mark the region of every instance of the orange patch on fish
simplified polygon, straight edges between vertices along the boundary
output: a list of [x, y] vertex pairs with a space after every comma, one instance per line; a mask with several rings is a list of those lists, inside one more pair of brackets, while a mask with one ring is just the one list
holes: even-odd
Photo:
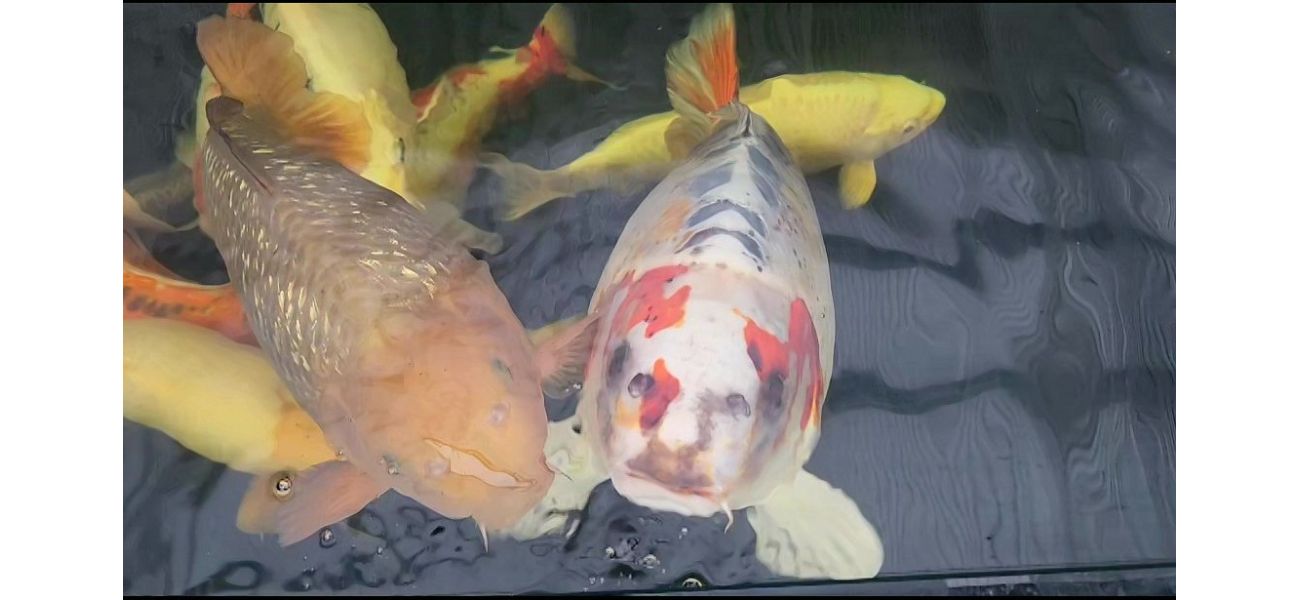
[[789, 319], [789, 339], [783, 343], [777, 336], [766, 330], [747, 317], [744, 336], [748, 353], [757, 371], [760, 381], [766, 382], [777, 376], [784, 382], [790, 378], [791, 357], [797, 369], [806, 366], [811, 373], [806, 390], [807, 398], [801, 419], [801, 428], [807, 428], [810, 422], [817, 426], [820, 422], [820, 403], [823, 391], [823, 380], [817, 335], [806, 303], [800, 298], [791, 303]]
[[681, 199], [672, 203], [659, 220], [651, 232], [651, 237], [657, 241], [663, 241], [680, 231], [690, 212], [692, 205], [689, 200]]
[[433, 105], [439, 91], [440, 82], [435, 82], [412, 93], [412, 103], [420, 114], [422, 119], [427, 108]]
[[447, 76], [450, 82], [457, 87], [462, 87], [465, 82], [471, 78], [487, 74], [484, 69], [475, 65], [466, 65], [452, 70]]
[[684, 321], [686, 303], [689, 297], [690, 286], [684, 286], [669, 297], [665, 297], [665, 287], [689, 269], [684, 264], [657, 268], [646, 272], [631, 285], [625, 298], [614, 318], [614, 328], [622, 335], [627, 335], [639, 323], [646, 323], [645, 337], [649, 338], [666, 328], [677, 326]]
[[127, 267], [124, 271], [124, 319], [155, 318], [166, 318], [193, 324], [216, 331], [237, 342], [255, 344], [255, 338], [244, 313], [240, 300], [233, 286], [208, 286], [188, 285], [178, 282], [172, 283], [162, 276]]
[[246, 19], [252, 19], [254, 15], [254, 11], [257, 7], [258, 3], [228, 3], [226, 13], [228, 17]]
[[654, 363], [652, 383], [643, 397], [640, 409], [640, 427], [643, 431], [651, 429], [658, 425], [666, 412], [668, 405], [680, 395], [680, 382], [667, 368], [664, 361], [661, 357]]

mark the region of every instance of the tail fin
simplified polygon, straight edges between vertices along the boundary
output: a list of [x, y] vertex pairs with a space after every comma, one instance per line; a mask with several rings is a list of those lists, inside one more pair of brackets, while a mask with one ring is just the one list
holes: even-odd
[[733, 10], [730, 4], [712, 4], [692, 21], [688, 37], [674, 45], [668, 52], [666, 73], [670, 100], [675, 110], [684, 117], [696, 123], [706, 123], [709, 117], [738, 99], [739, 78], [735, 48], [735, 23]]
[[481, 165], [490, 170], [502, 179], [502, 193], [504, 208], [501, 218], [511, 221], [516, 220], [552, 200], [570, 195], [562, 186], [563, 175], [555, 170], [539, 170], [528, 165], [511, 161], [503, 155], [492, 153], [485, 153], [480, 156]]
[[533, 37], [527, 48], [531, 55], [542, 62], [548, 71], [563, 75], [574, 81], [597, 83], [615, 89], [625, 89], [607, 82], [573, 64], [577, 51], [575, 27], [571, 14], [565, 6], [557, 3], [551, 6], [534, 32]]
[[200, 53], [225, 95], [238, 100], [249, 109], [265, 113], [276, 128], [299, 144], [322, 152], [355, 172], [363, 170], [369, 161], [370, 129], [362, 108], [344, 97], [327, 93], [316, 93], [307, 89], [308, 77], [304, 63], [294, 50], [292, 38], [260, 23], [246, 19], [212, 16], [199, 23], [197, 38]]
[[685, 156], [719, 124], [740, 118], [747, 109], [738, 103], [739, 79], [735, 47], [735, 27], [734, 14], [730, 4], [713, 4], [693, 20], [687, 38], [675, 44], [668, 52], [666, 72], [670, 102], [681, 118], [673, 120], [665, 134], [665, 141], [672, 156], [679, 159]]

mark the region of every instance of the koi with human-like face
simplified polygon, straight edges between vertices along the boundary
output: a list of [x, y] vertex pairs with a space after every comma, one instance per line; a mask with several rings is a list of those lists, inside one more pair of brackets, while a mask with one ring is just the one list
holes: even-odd
[[[880, 541], [855, 504], [842, 493], [803, 470], [816, 444], [833, 358], [835, 321], [827, 256], [808, 186], [785, 144], [765, 119], [737, 100], [734, 21], [729, 5], [714, 5], [693, 23], [689, 38], [669, 51], [667, 76], [674, 109], [683, 117], [667, 141], [684, 160], [643, 201], [626, 225], [597, 286], [588, 312], [600, 318], [577, 416], [596, 471], [606, 473], [619, 493], [639, 505], [694, 517], [746, 508], [757, 535], [757, 555], [774, 571], [795, 576], [869, 577], [880, 568]], [[591, 486], [594, 477], [567, 477]]]

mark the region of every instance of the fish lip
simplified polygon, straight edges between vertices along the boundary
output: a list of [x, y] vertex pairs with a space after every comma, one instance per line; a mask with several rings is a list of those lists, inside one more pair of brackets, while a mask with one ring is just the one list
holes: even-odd
[[627, 499], [637, 504], [651, 509], [675, 513], [687, 516], [706, 517], [725, 510], [725, 505], [714, 491], [701, 488], [683, 488], [665, 485], [660, 481], [643, 473], [629, 469], [616, 471], [613, 477], [616, 490]]
[[513, 490], [524, 490], [538, 487], [538, 480], [523, 477], [517, 473], [498, 469], [478, 450], [461, 448], [432, 438], [424, 438], [423, 442], [436, 450], [447, 462], [448, 474], [474, 478], [484, 484], [498, 489]]
[[639, 470], [630, 469], [625, 473], [628, 477], [651, 483], [660, 487], [667, 491], [677, 494], [702, 497], [713, 501], [714, 495], [711, 488], [695, 487], [668, 486], [658, 479], [644, 473]]

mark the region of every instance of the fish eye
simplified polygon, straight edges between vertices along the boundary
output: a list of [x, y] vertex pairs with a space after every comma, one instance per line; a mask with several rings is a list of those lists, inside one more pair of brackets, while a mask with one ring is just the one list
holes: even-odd
[[652, 376], [642, 373], [637, 373], [630, 381], [628, 385], [628, 394], [634, 398], [639, 398], [654, 387], [655, 383]]
[[287, 499], [293, 492], [292, 477], [288, 472], [281, 473], [273, 482], [272, 489], [273, 496], [281, 500]]

